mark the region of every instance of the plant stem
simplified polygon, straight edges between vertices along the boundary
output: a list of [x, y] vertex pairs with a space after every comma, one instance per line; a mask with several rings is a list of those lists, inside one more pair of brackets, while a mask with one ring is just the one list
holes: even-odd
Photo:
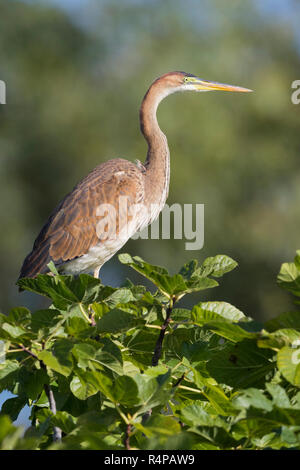
[[[49, 384], [44, 384], [44, 388], [46, 395], [48, 399], [51, 412], [55, 415], [57, 411], [55, 398], [53, 392]], [[53, 426], [53, 441], [56, 442], [61, 442], [62, 436], [62, 430], [58, 427], [57, 426]], [[46, 366], [43, 361], [39, 361], [41, 366], [45, 371], [47, 369]], [[43, 342], [42, 346], [43, 350], [45, 348], [45, 344]]]
[[130, 443], [131, 426], [131, 424], [127, 424], [126, 428], [125, 439], [124, 438], [124, 443], [126, 450], [131, 450]]
[[[44, 387], [45, 392], [49, 401], [50, 408], [51, 412], [55, 415], [57, 410], [56, 408], [56, 404], [53, 392], [51, 388], [48, 384], [45, 384]], [[53, 441], [56, 442], [61, 442], [62, 436], [62, 432], [60, 428], [54, 425], [53, 430]]]
[[170, 299], [169, 305], [166, 314], [166, 318], [162, 326], [161, 327], [160, 333], [157, 341], [152, 359], [152, 366], [157, 366], [160, 358], [161, 357], [163, 341], [165, 336], [165, 334], [169, 324], [172, 311], [173, 307], [174, 304], [173, 299]]
[[183, 373], [181, 377], [177, 380], [173, 386], [173, 388], [175, 388], [180, 385], [180, 383], [184, 380], [185, 376], [185, 373]]
[[32, 357], [36, 359], [37, 361], [38, 359], [38, 358], [36, 354], [32, 353], [29, 349], [25, 347], [21, 344], [18, 345], [21, 347], [22, 351], [26, 352], [28, 354]]

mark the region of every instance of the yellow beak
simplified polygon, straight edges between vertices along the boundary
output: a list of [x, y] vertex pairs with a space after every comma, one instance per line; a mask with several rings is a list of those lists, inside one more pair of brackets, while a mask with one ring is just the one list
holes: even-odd
[[232, 85], [226, 84], [210, 81], [200, 79], [196, 77], [187, 77], [186, 82], [189, 84], [193, 85], [193, 89], [197, 91], [216, 91], [218, 90], [234, 92], [252, 92], [252, 90], [250, 89]]

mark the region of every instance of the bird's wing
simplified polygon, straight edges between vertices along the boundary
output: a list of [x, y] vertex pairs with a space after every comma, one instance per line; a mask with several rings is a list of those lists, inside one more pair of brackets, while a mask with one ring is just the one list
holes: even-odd
[[[20, 277], [33, 277], [40, 273], [49, 271], [47, 264], [52, 260], [58, 265], [86, 254], [89, 249], [113, 235], [111, 232], [115, 230], [117, 236], [128, 221], [126, 205], [121, 203], [122, 210], [119, 215], [119, 197], [124, 198], [122, 202], [127, 201], [128, 207], [144, 202], [144, 192], [143, 175], [136, 165], [126, 160], [120, 159], [115, 159], [102, 164], [97, 167], [68, 194], [50, 216], [34, 243], [33, 249], [26, 258], [21, 269]], [[101, 241], [102, 231], [107, 231]], [[112, 217], [117, 214], [114, 225]], [[108, 209], [113, 207], [116, 212]]]

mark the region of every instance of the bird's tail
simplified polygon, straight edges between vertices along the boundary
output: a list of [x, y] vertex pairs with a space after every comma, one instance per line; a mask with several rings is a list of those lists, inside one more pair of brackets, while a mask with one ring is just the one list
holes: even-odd
[[22, 278], [27, 277], [34, 278], [39, 274], [43, 274], [48, 273], [49, 269], [47, 265], [51, 260], [49, 253], [49, 246], [45, 245], [44, 246], [40, 246], [38, 250], [34, 249], [29, 253], [25, 259], [21, 268], [20, 273], [18, 280]]

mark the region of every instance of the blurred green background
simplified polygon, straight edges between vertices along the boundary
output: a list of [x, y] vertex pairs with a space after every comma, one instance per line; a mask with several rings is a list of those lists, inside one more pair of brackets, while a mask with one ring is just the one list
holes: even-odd
[[[149, 262], [166, 266], [172, 273], [188, 260], [224, 253], [238, 260], [239, 268], [225, 278], [220, 287], [209, 292], [205, 297], [231, 302], [255, 319], [266, 319], [292, 307], [290, 298], [276, 286], [276, 275], [282, 262], [290, 260], [300, 245], [300, 171], [299, 106], [291, 103], [291, 83], [299, 78], [300, 46], [299, 24], [300, 6], [299, 1], [261, 0], [122, 0], [14, 1], [0, 0], [0, 78], [7, 84], [7, 104], [0, 106], [1, 261], [0, 265], [1, 309], [5, 312], [14, 305], [41, 308], [41, 299], [26, 293], [19, 294], [14, 284], [24, 257], [31, 250], [34, 239], [53, 208], [68, 191], [97, 164], [114, 157], [145, 160], [146, 145], [139, 131], [138, 109], [146, 89], [156, 77], [168, 71], [183, 70], [204, 78], [249, 87], [256, 91], [250, 95], [218, 93], [177, 94], [164, 101], [158, 112], [159, 123], [168, 138], [171, 155], [171, 179], [168, 203], [205, 203], [205, 245], [201, 251], [186, 251], [183, 240], [145, 240], [129, 241], [122, 251], [143, 257]], [[103, 282], [119, 286], [126, 277], [138, 279], [120, 264], [116, 256], [100, 271]]]

